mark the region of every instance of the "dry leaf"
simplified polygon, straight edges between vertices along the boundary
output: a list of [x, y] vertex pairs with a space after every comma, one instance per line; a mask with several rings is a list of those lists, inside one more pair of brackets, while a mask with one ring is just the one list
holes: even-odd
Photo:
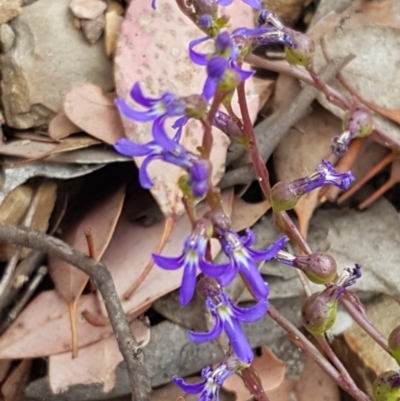
[[[151, 9], [147, 0], [137, 0], [129, 4], [118, 41], [115, 59], [115, 77], [118, 96], [129, 101], [128, 96], [133, 84], [139, 80], [146, 95], [158, 98], [165, 90], [184, 96], [201, 93], [206, 76], [205, 68], [194, 65], [188, 58], [188, 41], [205, 35], [190, 21], [182, 14], [174, 0], [165, 0], [158, 5], [156, 10]], [[149, 175], [154, 181], [152, 192], [165, 216], [169, 217], [175, 209], [179, 214], [184, 209], [179, 201], [179, 194], [176, 183], [182, 172], [179, 168], [160, 162], [154, 162], [148, 167]], [[212, 182], [216, 183], [223, 173], [228, 142], [225, 136], [215, 130], [213, 151], [211, 157], [214, 175]], [[230, 21], [232, 28], [245, 25], [251, 27], [253, 23], [253, 11], [242, 2], [238, 1], [233, 3], [229, 10], [231, 17]], [[146, 143], [152, 139], [151, 124], [138, 124], [124, 119], [126, 136], [135, 142]], [[182, 143], [192, 151], [201, 143], [202, 133], [201, 123], [193, 122], [183, 133]], [[252, 80], [247, 80], [247, 94], [253, 117], [257, 115], [258, 97], [252, 89]], [[143, 162], [143, 158], [134, 158], [139, 166]], [[166, 124], [167, 132], [172, 135], [170, 124]], [[233, 106], [238, 107], [237, 102], [233, 101]]]
[[233, 205], [231, 221], [232, 221], [232, 229], [235, 231], [241, 231], [254, 225], [270, 208], [270, 204], [268, 200], [265, 200], [256, 204], [248, 203], [244, 201], [235, 195]]
[[[78, 251], [88, 254], [88, 243], [84, 231], [90, 228], [92, 237], [94, 242], [94, 250], [95, 254], [91, 256], [97, 260], [101, 258], [106, 248], [110, 241], [120, 215], [125, 196], [125, 186], [121, 186], [118, 190], [107, 197], [90, 209], [90, 211], [74, 225], [62, 236], [62, 240]], [[89, 278], [85, 273], [63, 260], [50, 254], [48, 259], [49, 273], [55, 285], [56, 289], [69, 305], [71, 317], [71, 323], [74, 357], [77, 351], [77, 337], [80, 334], [76, 332], [76, 304]]]
[[24, 397], [24, 392], [25, 388], [29, 382], [30, 377], [30, 373], [32, 361], [25, 358], [11, 374], [7, 379], [1, 388], [1, 392], [4, 398], [4, 401], [21, 401]]
[[295, 385], [294, 388], [298, 401], [320, 400], [329, 401], [340, 401], [341, 399], [338, 386], [334, 380], [318, 365], [309, 357], [308, 357], [303, 371], [298, 381]]
[[112, 1], [107, 5], [107, 10], [105, 16], [105, 40], [106, 52], [108, 56], [110, 56], [115, 53], [117, 42], [118, 37], [121, 29], [123, 19], [122, 15], [123, 9], [119, 2]]
[[[101, 261], [107, 266], [111, 273], [120, 299], [138, 278], [151, 259], [151, 253], [156, 250], [160, 242], [164, 229], [164, 221], [146, 228], [138, 222], [129, 221], [129, 213], [133, 212], [125, 209], [121, 216], [112, 239]], [[127, 300], [123, 301], [122, 306], [126, 312], [132, 312], [138, 309], [180, 286], [182, 278], [183, 268], [170, 272], [154, 266], [151, 271], [133, 295]], [[166, 256], [177, 256], [181, 253], [184, 240], [191, 231], [189, 219], [184, 215], [176, 222], [172, 232], [162, 252]], [[230, 216], [232, 208], [233, 190], [223, 192], [224, 211]], [[218, 242], [212, 240], [212, 254], [215, 258], [220, 248]], [[202, 216], [209, 208], [203, 203], [197, 207], [198, 216]]]
[[[66, 303], [55, 290], [42, 293], [29, 304], [5, 333], [0, 337], [0, 359], [10, 359], [33, 358], [62, 353], [71, 350], [71, 335], [68, 308]], [[95, 316], [99, 315], [98, 299], [94, 294], [82, 295], [77, 307], [78, 321], [78, 344], [80, 348], [112, 335], [112, 329], [111, 325], [100, 327], [91, 325], [80, 315], [84, 310], [88, 310]]]
[[112, 100], [102, 92], [101, 88], [91, 84], [85, 84], [80, 87], [75, 88], [67, 94], [64, 104], [64, 111], [68, 118], [75, 124], [90, 135], [112, 146], [119, 138], [124, 137], [124, 131], [118, 111]]
[[74, 124], [63, 112], [59, 112], [56, 116], [53, 117], [49, 123], [48, 131], [51, 138], [58, 140], [68, 137], [70, 135], [81, 131], [81, 129]]
[[294, 387], [295, 383], [292, 381], [285, 379], [284, 379], [280, 385], [276, 388], [272, 390], [266, 391], [269, 401], [292, 401], [293, 399], [292, 393], [294, 393]]
[[[124, 360], [119, 350], [117, 342], [114, 335], [108, 338], [87, 346], [80, 350], [79, 354], [79, 358], [72, 359], [70, 353], [65, 353], [58, 355], [51, 356], [49, 359], [49, 380], [51, 389], [55, 394], [64, 391], [70, 386], [81, 384], [99, 383], [103, 385], [103, 390], [105, 394], [114, 388], [116, 383], [116, 366]], [[131, 330], [138, 344], [143, 347], [146, 346], [150, 339], [150, 328], [140, 320], [136, 319], [130, 325]]]
[[12, 362], [11, 360], [0, 360], [0, 383], [3, 383], [10, 369]]
[[[260, 377], [262, 385], [265, 391], [273, 390], [279, 386], [284, 379], [285, 371], [285, 363], [276, 357], [267, 347], [263, 346], [262, 349], [262, 355], [259, 357], [255, 357], [252, 366], [258, 373]], [[251, 396], [250, 391], [245, 386], [242, 379], [238, 375], [234, 375], [225, 380], [223, 387], [226, 390], [235, 392], [237, 397], [237, 401], [247, 401]]]

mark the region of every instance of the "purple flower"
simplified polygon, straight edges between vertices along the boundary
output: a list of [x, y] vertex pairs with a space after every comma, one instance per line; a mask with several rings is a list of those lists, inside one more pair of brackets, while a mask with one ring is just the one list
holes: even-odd
[[146, 156], [139, 170], [139, 178], [141, 186], [146, 189], [152, 188], [153, 184], [147, 172], [147, 168], [150, 162], [158, 159], [181, 167], [185, 169], [191, 168], [193, 164], [194, 158], [188, 151], [177, 142], [177, 137], [170, 139], [165, 132], [162, 121], [159, 119], [154, 122], [153, 131], [154, 140], [145, 144], [137, 144], [125, 138], [119, 139], [114, 146], [115, 150], [122, 155], [130, 157], [135, 157]]
[[361, 272], [362, 266], [359, 264], [355, 264], [355, 268], [347, 268], [343, 270], [343, 271], [336, 281], [334, 286], [336, 287], [336, 299], [337, 299], [342, 295], [346, 288], [355, 284], [358, 279], [362, 276], [362, 270]]
[[189, 172], [189, 183], [193, 196], [197, 198], [201, 198], [207, 193], [208, 189], [208, 185], [210, 170], [210, 162], [204, 159], [200, 159], [195, 162]]
[[227, 32], [222, 32], [215, 40], [215, 53], [210, 55], [196, 52], [194, 49], [197, 45], [211, 39], [207, 36], [191, 41], [189, 45], [189, 55], [191, 60], [198, 65], [207, 67], [207, 78], [203, 88], [203, 97], [208, 101], [213, 97], [219, 84], [223, 85], [224, 83], [230, 86], [235, 79], [231, 78], [235, 76], [238, 81], [238, 83], [244, 81], [253, 75], [254, 71], [246, 71], [240, 68], [237, 64], [240, 52], [236, 44]]
[[[262, 8], [260, 0], [242, 0], [244, 3], [257, 10], [259, 10]], [[233, 0], [218, 0], [217, 3], [218, 5], [226, 7], [232, 4]]]
[[235, 370], [230, 370], [226, 364], [222, 363], [213, 371], [208, 367], [204, 368], [201, 373], [203, 380], [197, 383], [188, 384], [181, 378], [173, 378], [174, 383], [180, 387], [185, 393], [192, 395], [199, 394], [198, 401], [210, 401], [214, 400], [219, 401], [219, 392], [221, 387], [226, 379], [235, 373]]
[[177, 257], [169, 257], [153, 254], [152, 256], [156, 265], [166, 270], [176, 270], [183, 267], [184, 271], [180, 291], [180, 302], [183, 307], [188, 304], [194, 295], [196, 284], [196, 278], [198, 270], [202, 270], [205, 268], [212, 270], [212, 265], [207, 262], [205, 258], [206, 256], [207, 244], [212, 235], [213, 232], [211, 223], [205, 219], [201, 219], [196, 222], [192, 233], [185, 241], [183, 251], [181, 255]]
[[277, 14], [271, 12], [265, 9], [261, 10], [259, 15], [258, 22], [259, 26], [268, 25], [277, 29], [281, 30], [285, 27], [284, 26], [280, 21], [277, 15]]
[[143, 122], [158, 121], [158, 126], [168, 117], [175, 117], [185, 115], [186, 103], [185, 99], [177, 97], [174, 93], [166, 92], [159, 98], [152, 98], [144, 96], [141, 90], [139, 83], [135, 83], [130, 93], [131, 98], [137, 103], [147, 109], [146, 111], [138, 111], [133, 109], [122, 99], [116, 99], [115, 102], [121, 113], [128, 119], [139, 122]]
[[253, 232], [248, 229], [245, 236], [241, 238], [235, 231], [229, 230], [218, 233], [220, 242], [223, 250], [229, 259], [228, 263], [215, 266], [211, 268], [207, 265], [203, 270], [204, 274], [217, 279], [223, 287], [227, 286], [235, 277], [238, 272], [242, 275], [249, 285], [254, 295], [257, 300], [265, 300], [269, 294], [269, 290], [257, 268], [256, 262], [267, 261], [271, 259], [286, 245], [287, 237], [283, 237], [266, 249], [262, 251], [251, 248], [255, 241], [255, 236]]
[[189, 331], [189, 336], [190, 340], [196, 343], [206, 342], [215, 340], [224, 330], [230, 341], [233, 350], [239, 360], [246, 364], [250, 364], [254, 356], [253, 352], [244, 334], [239, 322], [251, 323], [261, 319], [267, 312], [268, 308], [268, 304], [266, 299], [249, 308], [244, 309], [236, 306], [221, 289], [220, 285], [210, 283], [214, 280], [207, 279], [210, 285], [206, 284], [203, 292], [206, 294], [206, 305], [215, 321], [214, 327], [208, 333], [196, 333]]

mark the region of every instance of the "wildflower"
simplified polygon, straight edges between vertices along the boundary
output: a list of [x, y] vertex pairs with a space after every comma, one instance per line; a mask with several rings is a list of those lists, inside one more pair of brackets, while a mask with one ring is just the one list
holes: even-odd
[[161, 120], [159, 120], [154, 122], [153, 132], [154, 140], [145, 144], [137, 144], [125, 138], [119, 139], [114, 146], [115, 150], [122, 155], [130, 157], [135, 157], [146, 156], [139, 170], [139, 177], [140, 183], [143, 188], [148, 189], [152, 187], [153, 183], [148, 174], [147, 169], [148, 165], [153, 161], [158, 159], [186, 169], [191, 168], [195, 159], [188, 151], [177, 142], [177, 137], [170, 139], [166, 134]]
[[213, 124], [216, 127], [226, 134], [230, 139], [231, 141], [245, 146], [247, 145], [247, 141], [242, 130], [238, 125], [233, 119], [232, 117], [222, 111], [218, 110], [215, 116]]
[[281, 30], [277, 29], [273, 27], [259, 27], [254, 29], [244, 28], [239, 28], [232, 32], [232, 36], [236, 41], [238, 37], [246, 38], [248, 45], [248, 49], [245, 49], [247, 53], [251, 51], [260, 46], [266, 45], [277, 44], [281, 44], [287, 46], [293, 46], [292, 40], [290, 35]]
[[206, 256], [207, 244], [213, 233], [211, 222], [205, 219], [201, 219], [196, 221], [193, 231], [185, 241], [182, 254], [177, 257], [169, 257], [153, 254], [152, 256], [156, 265], [166, 270], [176, 270], [182, 267], [184, 270], [180, 291], [180, 302], [183, 307], [188, 304], [194, 295], [196, 284], [196, 277], [199, 269], [202, 270], [206, 267], [212, 270], [212, 265], [206, 261]]
[[373, 130], [374, 124], [372, 116], [368, 109], [361, 107], [354, 107], [345, 115], [343, 123], [344, 127], [344, 132], [340, 136], [336, 136], [333, 140], [333, 144], [331, 148], [334, 154], [340, 157], [344, 155], [348, 151], [348, 147], [351, 141], [355, 138], [361, 138], [369, 136]]
[[315, 172], [308, 176], [291, 182], [279, 182], [272, 187], [271, 194], [271, 201], [272, 207], [275, 212], [292, 209], [297, 203], [301, 196], [317, 188], [327, 185], [332, 185], [340, 189], [344, 190], [348, 189], [351, 184], [354, 180], [354, 178], [351, 172], [343, 173], [337, 173], [332, 164], [326, 160], [322, 160], [322, 164], [318, 166]]
[[233, 90], [240, 82], [244, 81], [253, 75], [254, 71], [246, 71], [241, 69], [237, 63], [240, 53], [238, 48], [227, 32], [222, 32], [215, 40], [215, 53], [210, 55], [196, 52], [194, 49], [197, 45], [211, 39], [207, 36], [191, 41], [189, 45], [189, 55], [191, 60], [198, 65], [207, 67], [207, 78], [203, 88], [203, 96], [206, 100], [210, 100], [214, 95], [218, 86], [225, 91]]
[[231, 370], [226, 364], [222, 363], [213, 371], [208, 367], [204, 368], [201, 373], [203, 380], [197, 383], [188, 384], [181, 378], [173, 378], [174, 383], [180, 387], [185, 393], [192, 395], [199, 394], [198, 401], [211, 401], [215, 399], [217, 401], [219, 400], [219, 392], [225, 380], [229, 377], [235, 373], [235, 370]]
[[285, 27], [284, 26], [280, 21], [277, 15], [277, 14], [271, 12], [265, 9], [261, 10], [259, 15], [258, 22], [259, 27], [266, 25], [273, 27], [277, 29], [281, 30]]
[[227, 286], [235, 277], [237, 273], [241, 274], [249, 285], [254, 295], [257, 300], [265, 300], [268, 296], [269, 290], [257, 268], [256, 262], [267, 261], [272, 259], [285, 245], [287, 237], [283, 237], [266, 249], [262, 251], [251, 248], [255, 241], [255, 234], [247, 228], [245, 237], [240, 237], [237, 233], [230, 229], [219, 230], [214, 223], [215, 230], [221, 244], [224, 253], [228, 256], [229, 262], [212, 268], [207, 265], [203, 271], [206, 275], [217, 279], [223, 287]]
[[262, 318], [266, 313], [268, 309], [268, 304], [266, 299], [249, 308], [244, 309], [236, 306], [227, 296], [222, 290], [220, 286], [213, 280], [207, 278], [202, 280], [203, 293], [206, 297], [206, 305], [215, 322], [214, 326], [208, 333], [196, 333], [189, 331], [189, 338], [194, 342], [199, 343], [211, 341], [215, 340], [224, 330], [230, 341], [233, 350], [239, 360], [246, 364], [250, 364], [254, 356], [253, 352], [244, 334], [239, 321], [248, 323], [256, 321]]

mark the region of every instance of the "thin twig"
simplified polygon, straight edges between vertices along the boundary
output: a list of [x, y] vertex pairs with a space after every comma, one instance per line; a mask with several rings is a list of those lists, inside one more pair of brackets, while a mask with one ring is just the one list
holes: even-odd
[[15, 244], [39, 250], [47, 254], [50, 254], [60, 258], [73, 265], [90, 276], [93, 282], [100, 292], [103, 298], [118, 344], [121, 353], [125, 361], [129, 378], [133, 401], [148, 401], [151, 388], [148, 374], [144, 365], [143, 354], [131, 332], [130, 328], [119, 299], [116, 290], [112, 277], [110, 273], [104, 264], [97, 262], [80, 252], [75, 250], [59, 239], [52, 237], [33, 229], [5, 225], [0, 227], [0, 241]]
[[38, 270], [36, 274], [27, 287], [21, 297], [2, 322], [0, 326], [0, 335], [2, 335], [15, 320], [18, 316], [29, 300], [32, 296], [43, 279], [46, 275], [48, 271], [47, 266], [41, 266]]
[[[290, 106], [277, 115], [274, 115], [265, 120], [255, 127], [255, 133], [257, 141], [257, 145], [262, 159], [266, 162], [289, 129], [308, 114], [310, 105], [316, 98], [318, 91], [314, 86], [307, 86], [301, 90], [299, 94], [290, 105]], [[246, 184], [256, 179], [253, 165], [249, 164], [227, 172], [219, 184], [220, 188], [225, 188], [240, 184]], [[320, 75], [324, 81], [329, 81], [348, 63], [354, 58], [351, 54], [347, 56], [329, 63], [323, 68]], [[309, 79], [310, 83], [314, 84], [314, 82], [308, 75], [304, 73]]]

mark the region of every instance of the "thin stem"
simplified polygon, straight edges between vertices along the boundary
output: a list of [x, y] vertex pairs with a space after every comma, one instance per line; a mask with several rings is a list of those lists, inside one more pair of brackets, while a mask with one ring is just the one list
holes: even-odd
[[358, 401], [370, 401], [369, 397], [364, 393], [360, 390], [358, 388], [354, 381], [342, 363], [336, 355], [328, 343], [324, 335], [315, 337], [318, 343], [321, 347], [324, 352], [336, 367], [340, 373], [347, 387], [346, 391], [351, 395]]
[[376, 328], [368, 318], [366, 314], [363, 306], [361, 302], [357, 296], [345, 290], [342, 296], [339, 298], [339, 302], [342, 306], [350, 315], [359, 326], [378, 344], [386, 351], [390, 354], [388, 343], [386, 339]]
[[252, 161], [256, 176], [260, 184], [260, 186], [264, 194], [265, 198], [269, 200], [271, 187], [269, 181], [269, 174], [265, 164], [259, 153], [257, 148], [257, 144], [255, 136], [252, 122], [250, 116], [247, 105], [245, 91], [245, 83], [241, 82], [238, 87], [237, 90], [239, 102], [244, 128], [244, 133], [248, 142], [249, 148], [249, 154]]
[[212, 147], [213, 142], [212, 131], [212, 127], [216, 114], [223, 99], [225, 95], [217, 90], [214, 97], [209, 111], [207, 116], [207, 120], [202, 122], [205, 128], [204, 131], [203, 141], [202, 145], [205, 158], [209, 159]]
[[91, 229], [89, 226], [88, 228], [86, 228], [84, 232], [86, 239], [87, 242], [89, 255], [92, 259], [97, 260], [94, 242], [92, 234]]
[[263, 389], [261, 380], [257, 371], [251, 366], [248, 368], [244, 369], [241, 373], [242, 378], [246, 386], [256, 401], [269, 401], [268, 397], [267, 397], [264, 389]]
[[[360, 398], [355, 397], [355, 395], [350, 392], [346, 382], [340, 373], [329, 363], [312, 343], [289, 321], [283, 316], [271, 305], [269, 305], [268, 313], [274, 321], [287, 331], [291, 339], [295, 344], [298, 347], [307, 355], [317, 363], [329, 376], [333, 378], [338, 385], [344, 390], [349, 393], [357, 399], [361, 401]], [[370, 401], [368, 397], [362, 399], [362, 401]]]

